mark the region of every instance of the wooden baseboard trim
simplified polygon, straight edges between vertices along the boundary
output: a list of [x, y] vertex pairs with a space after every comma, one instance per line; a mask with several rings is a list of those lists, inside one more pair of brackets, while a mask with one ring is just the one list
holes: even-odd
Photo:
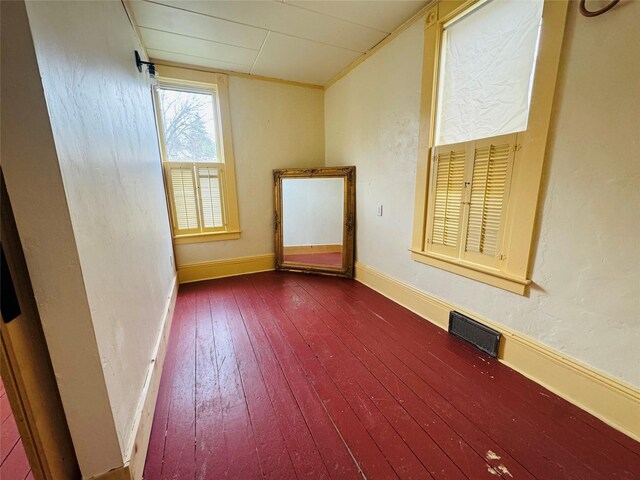
[[131, 480], [132, 478], [130, 469], [128, 465], [124, 465], [113, 469], [100, 475], [92, 477], [90, 480]]
[[456, 310], [471, 317], [503, 333], [503, 339], [499, 354], [499, 360], [520, 373], [632, 438], [640, 442], [640, 390], [633, 387], [564, 355], [526, 336], [424, 292], [361, 263], [357, 262], [355, 266], [355, 279], [438, 326], [447, 330], [449, 311]]
[[342, 253], [342, 244], [327, 244], [325, 245], [311, 245], [289, 246], [283, 246], [283, 253], [286, 255], [308, 254], [325, 253]]
[[201, 263], [187, 264], [178, 266], [178, 279], [180, 284], [239, 275], [274, 270], [275, 266], [274, 254], [268, 254], [266, 255], [234, 258]]
[[155, 354], [149, 368], [141, 403], [141, 407], [137, 416], [137, 421], [133, 430], [132, 440], [127, 451], [128, 462], [126, 463], [131, 480], [141, 480], [143, 473], [151, 432], [152, 425], [159, 389], [161, 377], [168, 345], [170, 332], [178, 291], [177, 275], [175, 276], [162, 323], [162, 327], [155, 348]]
[[169, 337], [178, 290], [177, 275], [174, 279], [162, 320], [162, 326], [155, 345], [153, 357], [148, 369], [146, 379], [129, 441], [125, 455], [125, 464], [93, 478], [97, 480], [141, 480], [143, 473], [150, 437], [152, 425], [164, 362], [167, 350]]

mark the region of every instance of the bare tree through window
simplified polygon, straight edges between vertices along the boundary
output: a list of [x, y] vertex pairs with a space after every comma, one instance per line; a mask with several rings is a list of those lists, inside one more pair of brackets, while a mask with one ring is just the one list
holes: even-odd
[[180, 162], [219, 162], [216, 135], [215, 109], [214, 98], [211, 94], [174, 90], [162, 88], [158, 91], [164, 130], [164, 137], [166, 156], [169, 161]]

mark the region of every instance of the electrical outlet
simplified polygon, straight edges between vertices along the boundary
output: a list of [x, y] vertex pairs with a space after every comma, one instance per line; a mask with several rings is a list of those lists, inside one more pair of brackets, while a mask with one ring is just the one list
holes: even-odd
[[377, 216], [382, 216], [383, 214], [383, 205], [379, 205], [377, 208]]

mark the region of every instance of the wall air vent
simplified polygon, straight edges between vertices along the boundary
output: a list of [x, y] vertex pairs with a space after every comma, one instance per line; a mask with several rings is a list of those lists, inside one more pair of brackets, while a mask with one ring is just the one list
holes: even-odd
[[501, 337], [501, 333], [486, 326], [456, 311], [451, 311], [449, 317], [449, 327], [448, 332], [470, 343], [491, 356], [497, 359]]

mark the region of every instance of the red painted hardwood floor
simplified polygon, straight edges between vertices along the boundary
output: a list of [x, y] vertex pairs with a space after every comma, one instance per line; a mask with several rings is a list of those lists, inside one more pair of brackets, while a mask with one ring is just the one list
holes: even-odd
[[373, 291], [352, 280], [298, 274], [270, 272], [185, 285], [180, 288], [145, 468], [144, 479], [357, 479], [577, 479], [640, 479], [640, 444]]
[[0, 480], [32, 480], [33, 476], [21, 438], [15, 418], [11, 410], [7, 394], [1, 379], [0, 380]]

